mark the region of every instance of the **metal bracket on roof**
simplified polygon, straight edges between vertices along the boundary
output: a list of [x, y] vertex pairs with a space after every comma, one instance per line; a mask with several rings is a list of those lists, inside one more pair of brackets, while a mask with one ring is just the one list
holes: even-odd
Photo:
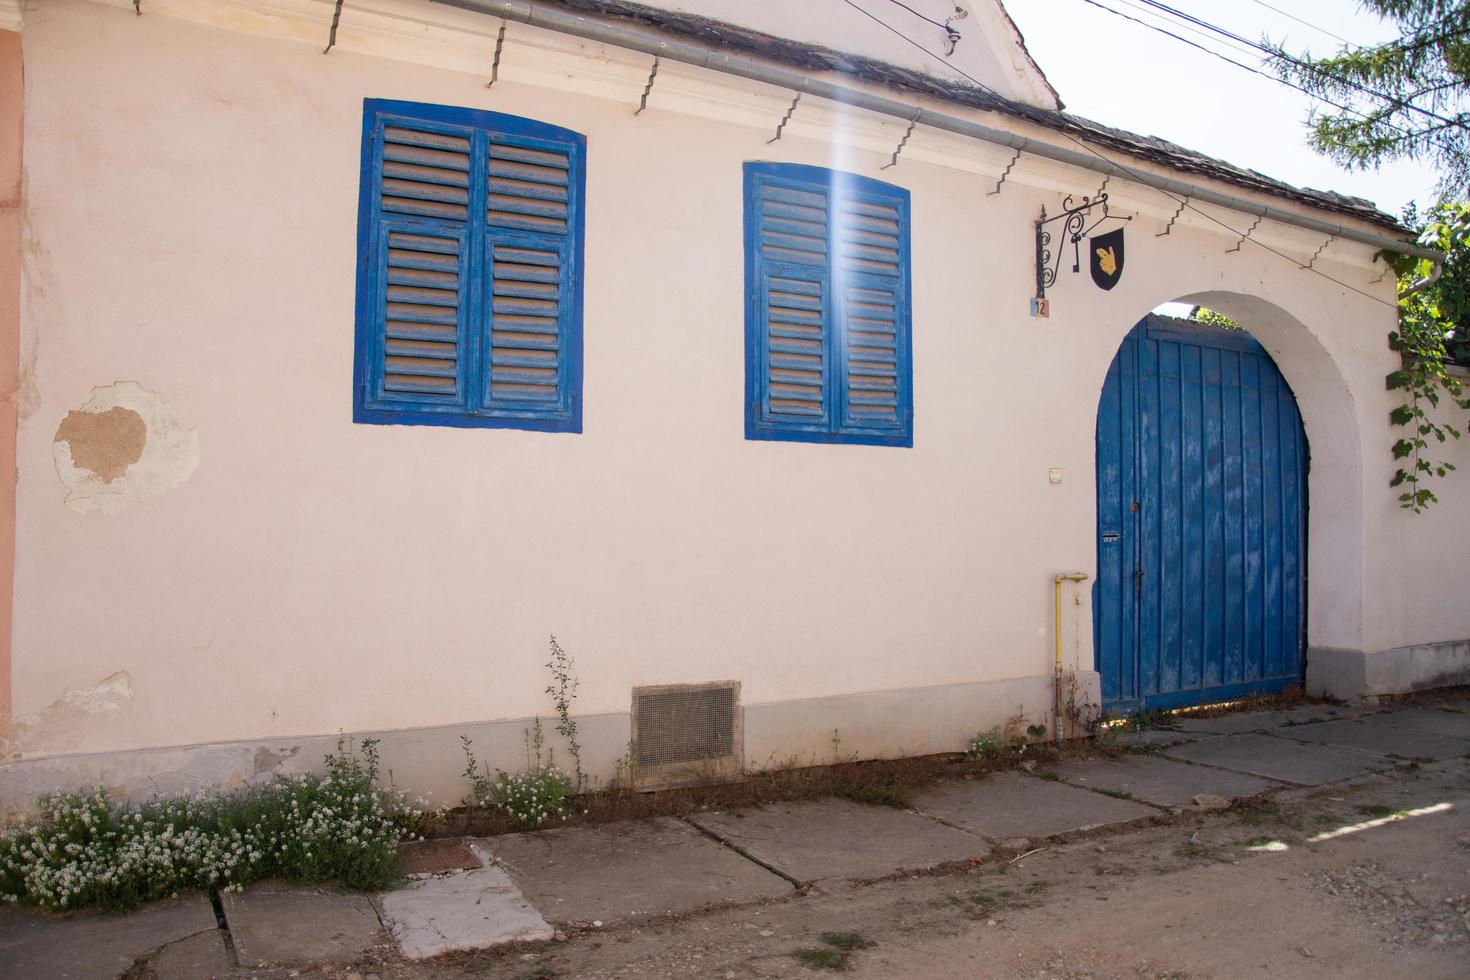
[[490, 78], [486, 85], [487, 89], [492, 87], [498, 79], [498, 74], [506, 31], [506, 23], [503, 19], [498, 32], [492, 63]]
[[1016, 149], [1013, 157], [1004, 170], [997, 183], [994, 190], [987, 192], [987, 196], [991, 196], [999, 194], [1002, 186], [1006, 181], [1010, 173], [1019, 160], [1022, 152], [1020, 149]]
[[1322, 254], [1332, 243], [1338, 237], [1336, 233], [1332, 233], [1324, 242], [1313, 254], [1306, 265], [1300, 267], [1304, 269], [1312, 270], [1316, 261]]
[[660, 55], [655, 55], [647, 82], [640, 98], [639, 106], [635, 112], [635, 116], [641, 114], [646, 108], [647, 100], [652, 88], [660, 66]]
[[792, 117], [797, 106], [804, 93], [799, 91], [793, 99], [785, 114], [779, 122], [773, 137], [767, 141], [768, 145], [777, 141], [782, 137], [782, 133], [785, 127]]
[[1227, 254], [1240, 251], [1244, 241], [1248, 239], [1252, 233], [1259, 225], [1263, 219], [1263, 216], [1258, 215], [1253, 223], [1241, 236], [1239, 240], [1234, 247], [1226, 250]]
[[882, 166], [880, 169], [887, 169], [895, 166], [904, 147], [909, 140], [917, 124], [923, 115], [922, 107], [910, 121], [907, 130], [897, 146], [892, 156], [890, 163]]
[[1183, 211], [1188, 205], [1188, 196], [1179, 200], [1179, 206], [1176, 211], [1169, 220], [1163, 232], [1157, 233], [1155, 237], [1164, 237], [1170, 234], [1173, 226], [1181, 215]]
[[338, 27], [342, 9], [344, 4], [344, 0], [336, 0], [330, 26], [328, 42], [322, 53], [327, 54], [335, 46]]

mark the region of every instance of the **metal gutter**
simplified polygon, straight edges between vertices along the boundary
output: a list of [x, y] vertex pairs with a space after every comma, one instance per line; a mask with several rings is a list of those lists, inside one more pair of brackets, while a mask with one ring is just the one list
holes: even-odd
[[633, 28], [596, 20], [521, 0], [431, 0], [443, 4], [631, 50], [783, 88], [968, 137], [1164, 191], [1189, 201], [1206, 203], [1385, 250], [1429, 260], [1435, 265], [1431, 274], [1413, 285], [1408, 292], [1418, 292], [1440, 277], [1445, 254], [1411, 243], [1248, 200], [1179, 179], [1129, 168], [1093, 154], [1048, 143], [964, 119], [840, 85], [687, 42], [667, 39]]

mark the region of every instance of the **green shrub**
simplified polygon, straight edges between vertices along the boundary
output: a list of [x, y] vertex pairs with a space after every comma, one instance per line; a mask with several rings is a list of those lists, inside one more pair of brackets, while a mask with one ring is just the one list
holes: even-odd
[[274, 877], [305, 883], [332, 879], [355, 889], [381, 889], [397, 878], [397, 845], [419, 825], [425, 811], [406, 802], [401, 792], [377, 787], [378, 755], [375, 740], [363, 740], [361, 759], [339, 740], [337, 752], [326, 757], [326, 775], [281, 776], [268, 785], [232, 793], [169, 797], [133, 807], [113, 803], [104, 790], [41, 796], [36, 818], [0, 832], [0, 903], [36, 905], [49, 910], [134, 907], [140, 903], [194, 889], [239, 889], [252, 881]]
[[968, 757], [972, 759], [997, 759], [1005, 755], [1009, 746], [998, 729], [978, 733], [971, 738], [967, 752]]

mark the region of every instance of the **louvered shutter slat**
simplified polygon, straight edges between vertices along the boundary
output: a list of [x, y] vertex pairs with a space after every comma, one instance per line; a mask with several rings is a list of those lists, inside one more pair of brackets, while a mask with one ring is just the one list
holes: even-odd
[[469, 311], [471, 282], [468, 241], [469, 189], [473, 136], [469, 130], [440, 131], [403, 124], [385, 123], [376, 142], [379, 170], [375, 201], [378, 210], [376, 327], [371, 376], [375, 401], [386, 407], [418, 405], [443, 410], [465, 407], [466, 369], [462, 326]]
[[379, 185], [379, 201], [382, 212], [456, 221], [467, 221], [469, 210], [469, 173], [471, 162], [472, 136], [468, 133], [445, 133], [416, 130], [405, 126], [384, 126], [381, 143], [381, 179]]
[[851, 191], [844, 187], [836, 191], [838, 219], [834, 232], [840, 283], [837, 311], [841, 327], [842, 379], [840, 383], [843, 425], [868, 431], [903, 430], [907, 428], [906, 274], [903, 245], [908, 213], [903, 200], [883, 200], [870, 194]]
[[447, 405], [462, 405], [462, 372], [459, 321], [467, 305], [468, 274], [465, 265], [465, 235], [462, 227], [437, 234], [416, 230], [410, 234], [395, 222], [385, 221], [382, 228], [380, 345], [378, 351], [379, 397], [385, 400], [430, 401]]
[[570, 190], [571, 148], [520, 145], [503, 136], [493, 135], [488, 151], [486, 220], [490, 227], [559, 235], [567, 235], [570, 212]]
[[829, 416], [830, 336], [827, 310], [828, 284], [823, 271], [771, 262], [763, 271], [759, 293], [764, 323], [764, 382], [763, 413], [768, 420], [794, 419], [802, 423], [825, 423]]

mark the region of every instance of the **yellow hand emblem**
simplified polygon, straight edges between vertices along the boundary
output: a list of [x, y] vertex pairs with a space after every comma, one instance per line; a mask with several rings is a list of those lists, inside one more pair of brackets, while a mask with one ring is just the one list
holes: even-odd
[[1095, 250], [1098, 260], [1099, 267], [1104, 274], [1108, 276], [1114, 275], [1117, 270], [1117, 265], [1113, 247], [1105, 249], [1099, 248]]

